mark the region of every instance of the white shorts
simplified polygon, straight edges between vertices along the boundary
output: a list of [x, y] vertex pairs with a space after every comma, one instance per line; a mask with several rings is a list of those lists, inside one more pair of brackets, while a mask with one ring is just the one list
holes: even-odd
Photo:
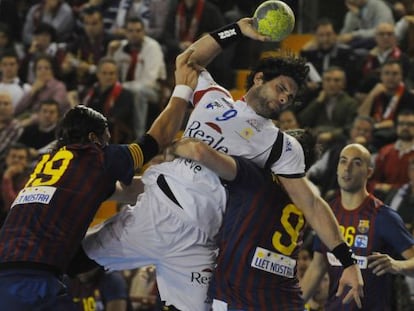
[[206, 311], [211, 309], [211, 302], [206, 300], [208, 287], [216, 257], [216, 247], [206, 234], [195, 226], [186, 221], [187, 215], [180, 215], [184, 212], [168, 198], [156, 185], [147, 185], [143, 194], [139, 196], [137, 204], [126, 209], [97, 227], [95, 232], [86, 237], [83, 244], [86, 253], [90, 257], [109, 270], [119, 270], [130, 269], [151, 264], [156, 266], [157, 285], [160, 293], [161, 299], [183, 311]]

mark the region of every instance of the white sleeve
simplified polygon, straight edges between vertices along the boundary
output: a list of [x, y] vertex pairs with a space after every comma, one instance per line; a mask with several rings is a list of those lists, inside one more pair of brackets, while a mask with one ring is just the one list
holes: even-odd
[[208, 97], [208, 100], [213, 101], [215, 97], [222, 98], [224, 94], [227, 97], [233, 99], [229, 91], [215, 82], [213, 78], [208, 71], [204, 70], [200, 74], [198, 78], [198, 82], [193, 94], [193, 97], [191, 102], [193, 106], [196, 106], [200, 100], [206, 96]]
[[284, 137], [284, 141], [281, 155], [278, 161], [277, 161], [270, 167], [275, 174], [284, 176], [285, 177], [300, 177], [304, 176], [305, 172], [305, 164], [303, 151], [301, 146], [297, 140], [291, 136], [285, 133]]
[[205, 70], [203, 70], [200, 74], [198, 80], [197, 87], [196, 85], [195, 91], [202, 90], [214, 85], [217, 85], [213, 78], [209, 72]]

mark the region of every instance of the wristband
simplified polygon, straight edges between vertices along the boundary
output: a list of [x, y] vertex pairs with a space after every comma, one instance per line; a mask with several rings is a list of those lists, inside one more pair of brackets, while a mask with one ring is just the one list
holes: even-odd
[[190, 100], [193, 94], [194, 90], [190, 87], [186, 85], [176, 85], [172, 93], [171, 97], [177, 97], [187, 101], [191, 101]]
[[351, 248], [349, 248], [345, 242], [344, 242], [336, 246], [332, 251], [332, 252], [335, 256], [341, 263], [344, 268], [344, 269], [355, 264], [357, 264], [357, 260], [354, 257], [354, 255]]
[[220, 46], [223, 49], [227, 47], [233, 43], [234, 42], [238, 41], [243, 35], [238, 24], [237, 23], [233, 23], [225, 26], [215, 31], [210, 33], [210, 34]]

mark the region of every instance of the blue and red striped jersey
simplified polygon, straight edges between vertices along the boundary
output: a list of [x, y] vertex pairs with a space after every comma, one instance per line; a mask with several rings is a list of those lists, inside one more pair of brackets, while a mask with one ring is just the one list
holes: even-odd
[[[367, 267], [368, 263], [367, 256], [375, 252], [388, 253], [391, 257], [400, 259], [402, 252], [414, 245], [414, 240], [411, 234], [407, 230], [400, 216], [372, 195], [369, 195], [357, 209], [350, 211], [343, 208], [340, 197], [331, 202], [330, 205], [338, 221], [345, 240], [352, 249], [355, 255], [361, 270], [364, 281], [364, 298], [362, 298], [362, 310], [392, 310], [392, 274], [387, 274], [381, 276], [377, 276]], [[338, 283], [343, 270], [340, 264], [318, 237], [316, 237], [314, 243], [314, 250], [321, 253], [326, 253], [330, 265], [328, 271], [330, 277], [329, 298], [326, 308], [326, 310], [344, 311], [359, 310], [354, 301], [348, 304], [343, 304], [342, 300], [345, 296], [339, 297], [334, 296], [338, 287]]]
[[26, 185], [18, 195], [0, 232], [0, 263], [26, 262], [44, 264], [52, 267], [59, 271], [64, 272], [68, 263], [80, 244], [100, 204], [111, 196], [115, 189], [115, 184], [118, 180], [126, 184], [130, 183], [137, 168], [142, 166], [143, 158], [142, 150], [137, 144], [125, 145], [110, 145], [102, 149], [94, 144], [78, 145], [66, 146], [53, 153], [44, 155], [35, 168]]
[[272, 175], [249, 161], [235, 156], [238, 166], [238, 175], [234, 181], [226, 185], [229, 193], [229, 198], [222, 227], [219, 236], [219, 244], [220, 248], [216, 269], [214, 273], [209, 292], [210, 297], [226, 302], [232, 308], [239, 308], [245, 310], [296, 310], [304, 311], [304, 305], [296, 276], [296, 268], [295, 264], [300, 247], [303, 241], [304, 217], [301, 211], [297, 208]]

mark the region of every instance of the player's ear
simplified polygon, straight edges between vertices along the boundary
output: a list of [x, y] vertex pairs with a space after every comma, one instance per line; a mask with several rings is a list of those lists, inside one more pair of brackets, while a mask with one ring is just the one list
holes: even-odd
[[98, 137], [94, 132], [90, 132], [88, 135], [88, 138], [90, 142], [95, 143], [100, 146], [101, 144], [101, 143]]
[[264, 83], [263, 78], [263, 72], [257, 72], [254, 76], [253, 82], [254, 80], [254, 85], [262, 85]]
[[370, 166], [369, 168], [368, 166], [368, 174], [367, 179], [371, 178], [374, 172], [374, 167]]

